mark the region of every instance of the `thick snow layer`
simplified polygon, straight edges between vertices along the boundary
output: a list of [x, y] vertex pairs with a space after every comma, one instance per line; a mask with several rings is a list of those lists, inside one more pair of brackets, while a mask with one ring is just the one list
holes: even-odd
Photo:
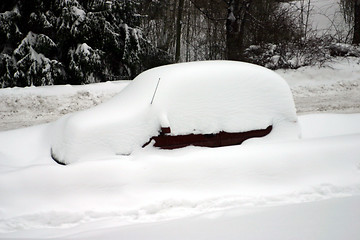
[[99, 104], [111, 98], [120, 92], [124, 87], [128, 85], [129, 81], [119, 81], [115, 82], [107, 82], [88, 85], [74, 86], [69, 85], [36, 87], [17, 88], [12, 88], [0, 89], [0, 129], [1, 131], [30, 126], [49, 122], [53, 121], [66, 114], [86, 109]]
[[360, 112], [360, 62], [359, 58], [335, 58], [320, 67], [312, 66], [303, 67], [296, 70], [277, 70], [276, 72], [286, 79], [292, 91], [296, 105], [297, 111], [299, 113], [327, 112], [348, 113]]
[[[356, 133], [360, 133], [360, 115], [336, 114], [314, 114], [310, 115], [305, 115], [301, 116], [301, 126], [304, 125], [302, 128], [302, 138], [312, 138], [325, 137], [345, 135], [350, 135]], [[305, 126], [311, 125], [313, 126], [310, 128]]]
[[253, 130], [264, 129], [271, 125], [273, 129], [268, 138], [286, 137], [294, 139], [298, 137], [297, 118], [292, 95], [287, 83], [278, 75], [272, 71], [255, 65], [240, 62], [222, 61], [209, 61], [177, 64], [160, 67], [149, 70], [141, 74], [116, 97], [109, 101], [94, 108], [61, 118], [54, 126], [54, 133], [51, 147], [53, 155], [59, 161], [67, 163], [97, 159], [101, 156], [129, 154], [143, 145], [153, 136], [157, 136], [161, 127], [170, 127], [172, 135], [181, 135], [193, 133], [199, 133], [208, 134], [222, 131], [231, 132], [243, 132]]
[[105, 239], [109, 240], [116, 239], [135, 239], [139, 240], [143, 239], [170, 240], [198, 239], [217, 240], [221, 239], [234, 240], [243, 239], [252, 240], [276, 239], [280, 240], [303, 239], [309, 240], [356, 239], [360, 236], [360, 207], [359, 209], [360, 196], [334, 199], [323, 201], [263, 208], [252, 207], [240, 208], [203, 214], [199, 216], [162, 222], [133, 225], [128, 227], [99, 229], [94, 230], [88, 227], [86, 228], [91, 230], [76, 234], [72, 234], [67, 237], [64, 236], [58, 239], [84, 239], [88, 240], [95, 239]]
[[[122, 226], [142, 223], [162, 221], [232, 208], [238, 208], [245, 210], [251, 207], [258, 211], [262, 211], [274, 206], [283, 206], [342, 197], [351, 197], [360, 195], [360, 128], [351, 124], [343, 131], [332, 132], [331, 128], [322, 134], [330, 137], [322, 137], [320, 133], [299, 140], [251, 144], [213, 149], [208, 148], [192, 147], [170, 151], [156, 149], [150, 146], [129, 156], [110, 156], [98, 161], [83, 162], [66, 166], [58, 165], [51, 160], [49, 149], [49, 125], [39, 126], [0, 133], [1, 158], [0, 173], [0, 237], [54, 237], [52, 229], [65, 235], [85, 230], [76, 228], [84, 224], [90, 224], [85, 229], [93, 229], [98, 221], [105, 221], [104, 226]], [[354, 123], [360, 119], [359, 114], [341, 115], [329, 115], [323, 115], [324, 123], [343, 125], [345, 118]], [[317, 127], [318, 116], [307, 115], [300, 117], [299, 121], [303, 132], [313, 132]], [[360, 217], [356, 214], [350, 220], [355, 220]], [[348, 135], [351, 126], [354, 130]], [[357, 225], [357, 221], [348, 223]]]

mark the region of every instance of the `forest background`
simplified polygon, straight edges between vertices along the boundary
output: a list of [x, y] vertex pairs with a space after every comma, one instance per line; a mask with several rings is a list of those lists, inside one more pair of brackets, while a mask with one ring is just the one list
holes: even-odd
[[0, 87], [33, 86], [60, 84], [82, 84], [124, 79], [131, 79], [146, 69], [170, 63], [206, 60], [218, 60], [223, 59], [252, 62], [272, 69], [283, 68], [296, 68], [307, 65], [321, 64], [333, 56], [360, 56], [360, 0], [350, 0], [328, 1], [330, 6], [337, 5], [342, 19], [341, 24], [330, 17], [325, 15], [331, 23], [331, 29], [317, 29], [310, 21], [315, 2], [320, 0], [299, 0], [295, 1], [279, 0], [117, 0], [5, 0], [0, 3]]

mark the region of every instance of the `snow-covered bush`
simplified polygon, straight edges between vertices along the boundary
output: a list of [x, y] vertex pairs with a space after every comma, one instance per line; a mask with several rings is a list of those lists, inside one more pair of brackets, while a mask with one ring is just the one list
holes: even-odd
[[56, 47], [57, 47], [53, 40], [47, 36], [43, 34], [36, 34], [30, 31], [27, 35], [21, 42], [19, 46], [14, 50], [14, 55], [16, 59], [20, 59], [24, 57], [31, 51], [30, 48], [38, 53], [41, 53], [47, 56], [55, 55], [56, 51]]
[[85, 43], [77, 45], [79, 46], [74, 50], [70, 49], [69, 53], [70, 57], [69, 72], [70, 78], [77, 83], [91, 83], [100, 82], [105, 70], [104, 66], [103, 57], [104, 53], [100, 50], [96, 49], [96, 50], [93, 49]]
[[0, 54], [0, 87], [3, 88], [7, 87], [11, 87], [15, 86], [13, 79], [13, 76], [16, 71], [16, 66], [15, 61], [12, 56], [11, 56], [7, 54]]
[[20, 44], [14, 51], [14, 55], [16, 62], [16, 71], [13, 76], [17, 86], [28, 86], [33, 85], [37, 86], [46, 85], [52, 85], [57, 81], [61, 82], [64, 74], [62, 64], [55, 60], [52, 60], [44, 55], [51, 56], [56, 52], [56, 44], [48, 37], [46, 35], [29, 32], [26, 37], [22, 40]]
[[276, 44], [250, 45], [245, 51], [245, 57], [249, 62], [264, 66], [271, 69], [288, 68], [298, 68], [302, 66], [321, 64], [330, 58], [329, 46], [331, 43], [331, 38], [314, 38], [308, 40], [304, 42], [291, 42]]
[[329, 48], [331, 56], [349, 56], [360, 57], [360, 47], [348, 44], [341, 43], [337, 43], [329, 46]]
[[5, 46], [17, 41], [22, 35], [16, 23], [20, 17], [20, 14], [17, 7], [13, 7], [15, 8], [11, 11], [7, 11], [3, 13], [0, 13], [0, 50], [4, 50], [2, 48], [8, 47], [10, 46]]
[[[208, 61], [176, 64], [155, 68], [144, 72], [134, 79], [118, 96], [107, 102], [88, 110], [63, 117], [54, 126], [52, 149], [52, 156], [58, 161], [66, 164], [80, 161], [97, 160], [110, 155], [117, 155], [130, 154], [137, 149], [141, 148], [151, 137], [158, 135], [161, 127], [171, 127], [171, 135], [202, 134], [211, 134], [223, 131], [233, 133], [264, 129], [272, 125], [273, 129], [265, 139], [298, 139], [298, 128], [296, 112], [290, 88], [282, 78], [272, 71], [262, 67], [241, 62], [223, 61]], [[157, 87], [156, 96], [154, 93]]]
[[54, 84], [54, 81], [63, 77], [63, 69], [61, 63], [55, 60], [51, 60], [40, 53], [37, 53], [31, 46], [28, 53], [22, 58], [17, 62], [17, 70], [14, 75], [15, 81], [16, 79], [17, 86], [37, 86], [50, 85]]

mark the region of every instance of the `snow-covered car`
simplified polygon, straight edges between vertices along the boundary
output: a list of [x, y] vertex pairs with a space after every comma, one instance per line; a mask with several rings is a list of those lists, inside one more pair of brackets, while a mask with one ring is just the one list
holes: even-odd
[[[68, 164], [73, 162], [107, 158], [111, 155], [127, 155], [142, 147], [151, 140], [155, 140], [155, 146], [167, 148], [174, 148], [178, 146], [165, 147], [177, 136], [201, 136], [201, 139], [211, 138], [224, 134], [226, 139], [237, 138], [236, 134], [249, 133], [256, 133], [253, 137], [266, 136], [261, 139], [294, 139], [299, 137], [299, 130], [294, 102], [289, 86], [279, 75], [272, 71], [256, 65], [232, 61], [206, 61], [202, 62], [183, 63], [164, 66], [151, 69], [140, 74], [117, 96], [110, 100], [91, 109], [65, 116], [54, 124], [54, 131], [51, 151], [54, 159], [59, 163]], [[179, 147], [192, 144], [191, 138], [180, 143]], [[238, 144], [250, 137], [239, 138]], [[223, 145], [231, 145], [232, 141], [227, 144], [225, 140]], [[164, 136], [169, 137], [164, 140]]]

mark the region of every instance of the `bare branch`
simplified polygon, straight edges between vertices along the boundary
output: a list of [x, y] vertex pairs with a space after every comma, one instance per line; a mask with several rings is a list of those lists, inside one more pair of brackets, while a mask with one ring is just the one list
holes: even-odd
[[[210, 15], [208, 12], [204, 11], [201, 7], [197, 6], [197, 5], [193, 0], [189, 0], [197, 10], [201, 12], [204, 16], [210, 20], [215, 21], [225, 21], [228, 19], [224, 18], [215, 18], [211, 16]], [[222, 0], [226, 3], [228, 3], [224, 0]]]

